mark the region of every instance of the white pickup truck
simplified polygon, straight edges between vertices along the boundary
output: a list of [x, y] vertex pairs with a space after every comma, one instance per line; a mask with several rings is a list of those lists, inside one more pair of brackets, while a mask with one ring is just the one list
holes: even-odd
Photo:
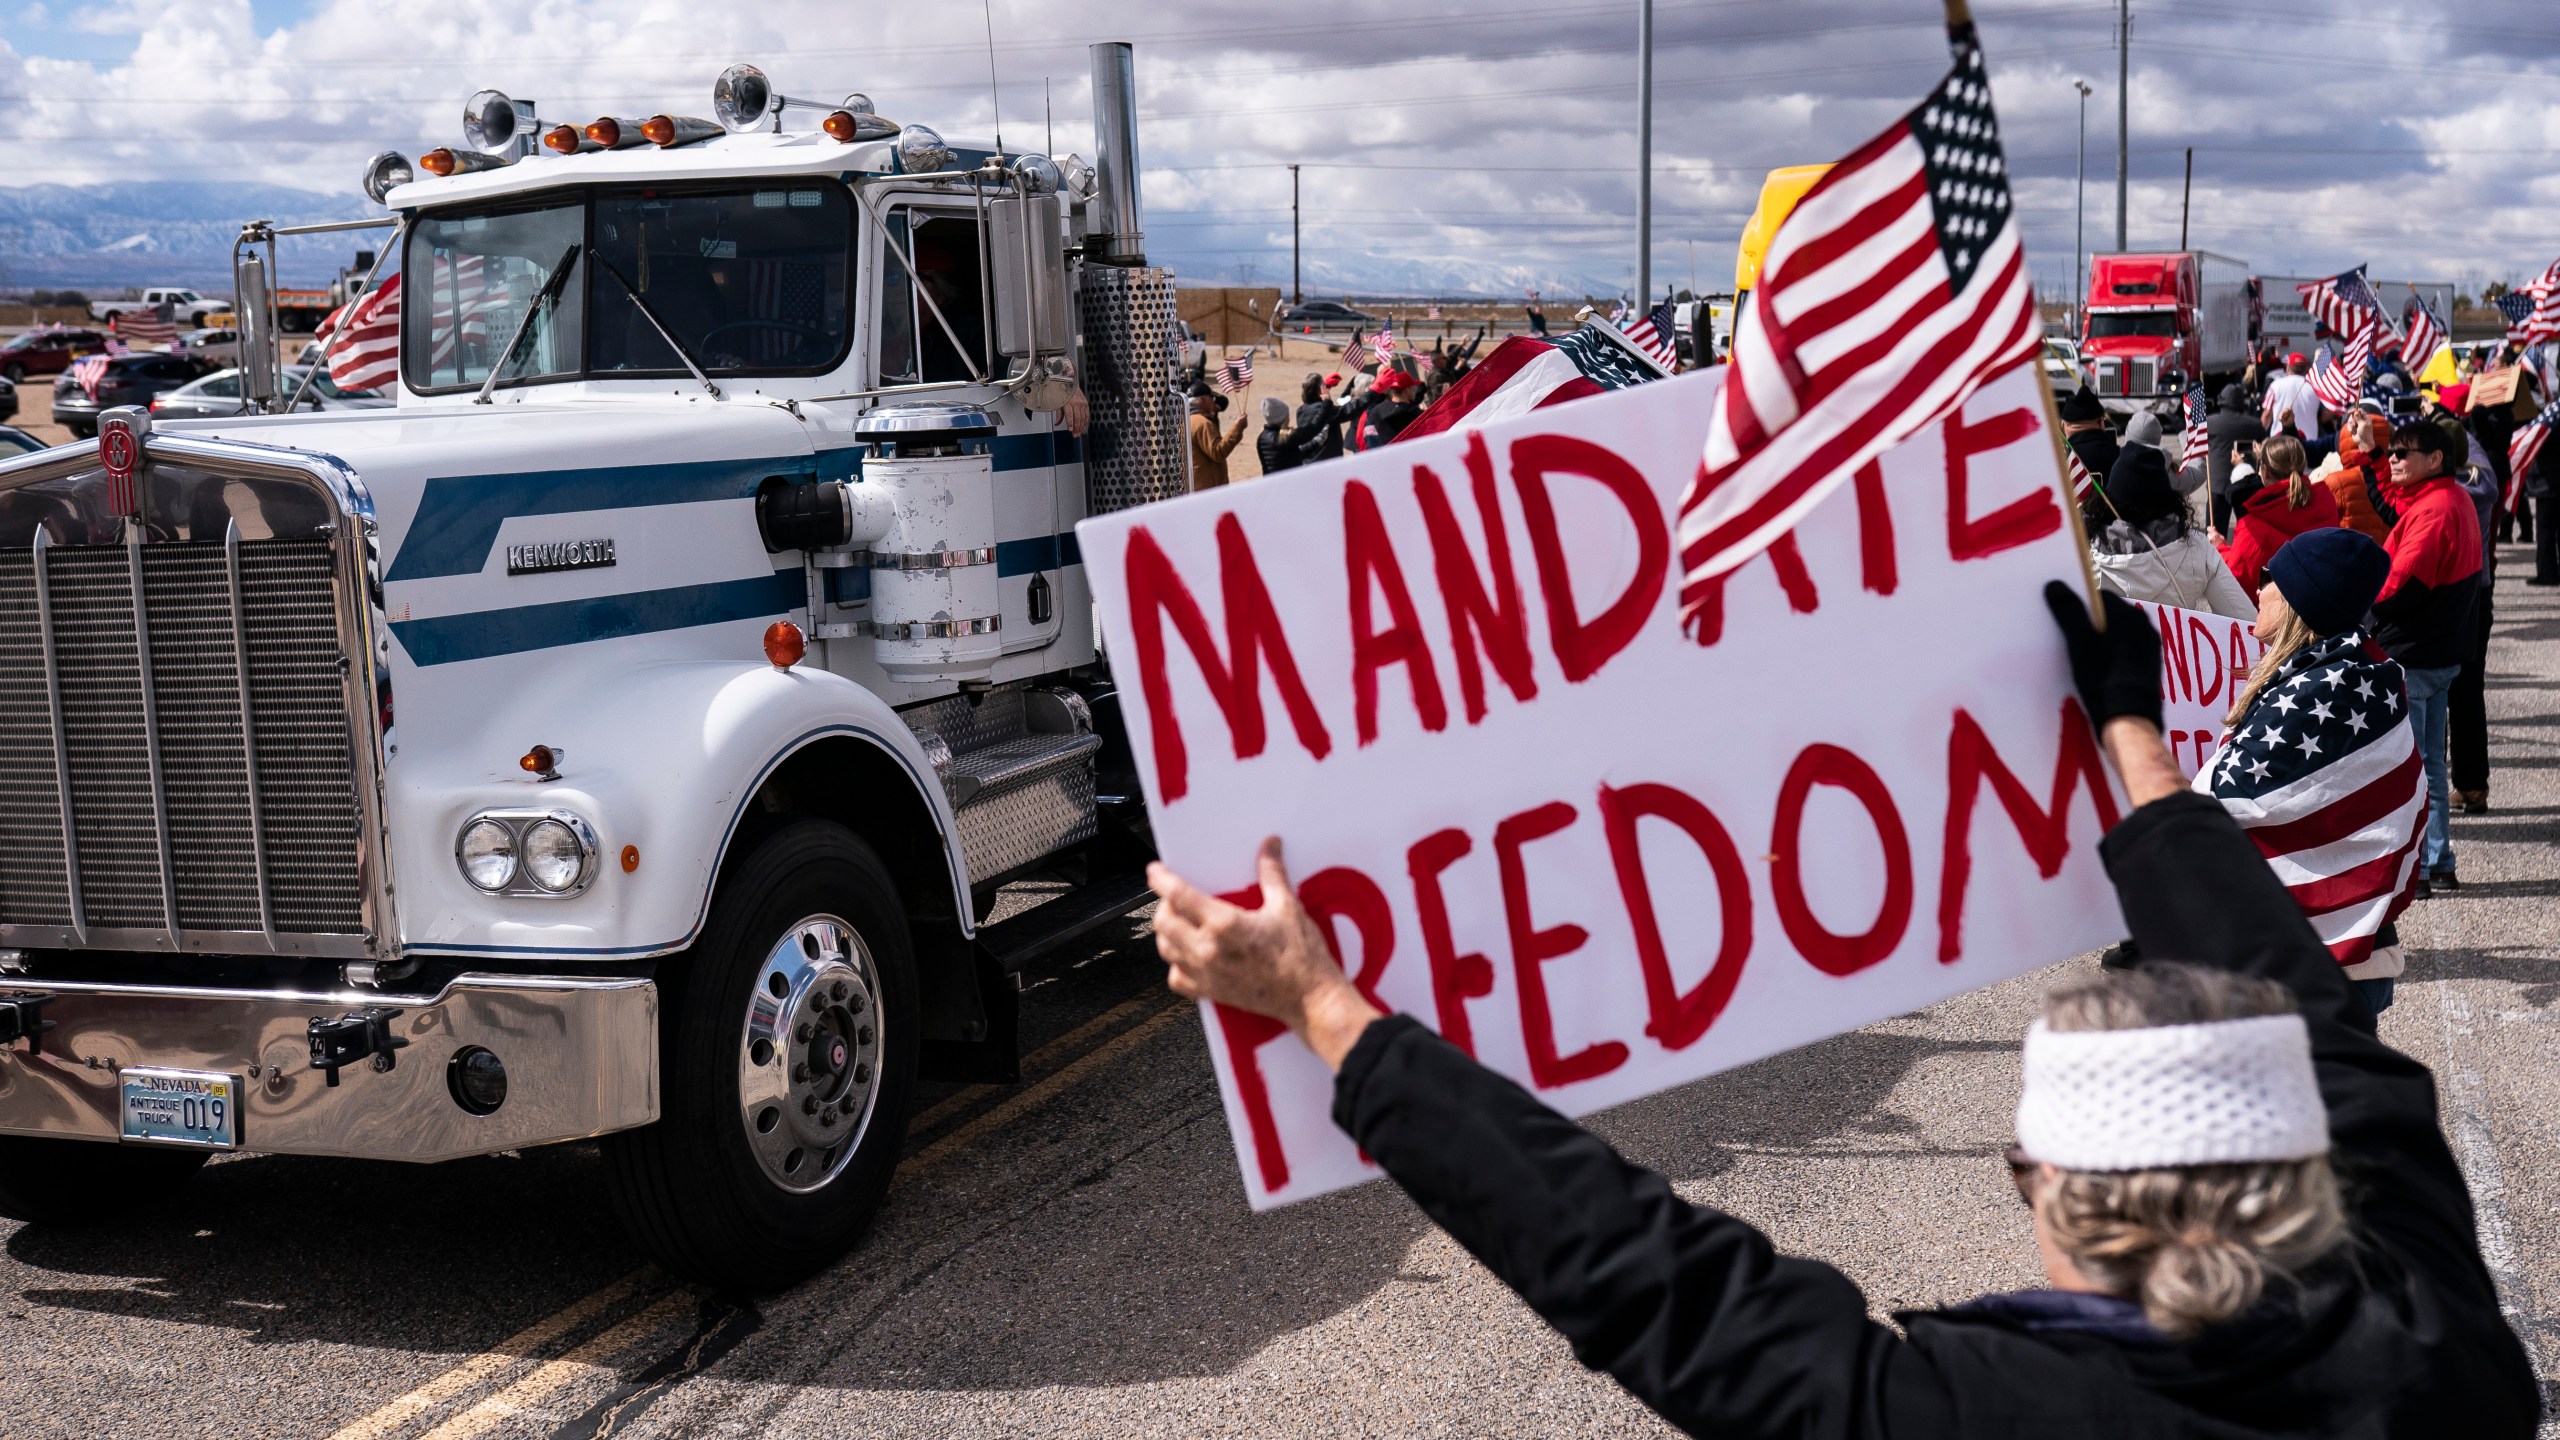
[[170, 306], [173, 319], [193, 328], [203, 328], [211, 316], [229, 311], [228, 302], [201, 296], [195, 290], [175, 287], [148, 287], [126, 298], [92, 302], [92, 316], [101, 321], [110, 320], [123, 313], [156, 311], [164, 302]]

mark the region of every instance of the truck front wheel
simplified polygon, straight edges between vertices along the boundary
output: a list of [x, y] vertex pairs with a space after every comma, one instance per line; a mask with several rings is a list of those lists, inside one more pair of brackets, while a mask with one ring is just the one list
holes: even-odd
[[603, 1148], [616, 1206], [634, 1237], [663, 1268], [720, 1290], [765, 1292], [792, 1284], [835, 1260], [861, 1236], [885, 1196], [904, 1135], [918, 1051], [915, 965], [903, 907], [878, 856], [848, 829], [825, 821], [801, 821], [771, 835], [729, 874], [696, 947], [660, 972], [661, 1120], [605, 1139]]
[[0, 1216], [33, 1224], [82, 1224], [111, 1218], [167, 1200], [171, 1189], [189, 1179], [208, 1157], [201, 1151], [50, 1137], [0, 1136]]

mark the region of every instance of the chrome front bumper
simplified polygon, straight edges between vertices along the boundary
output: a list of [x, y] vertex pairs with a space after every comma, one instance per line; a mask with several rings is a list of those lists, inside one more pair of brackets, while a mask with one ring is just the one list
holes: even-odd
[[[22, 1041], [0, 1052], [0, 1133], [117, 1140], [121, 1134], [118, 1070], [131, 1065], [220, 1072], [240, 1077], [242, 1150], [414, 1161], [444, 1160], [596, 1135], [649, 1123], [659, 1116], [656, 989], [649, 980], [463, 974], [434, 994], [220, 990], [177, 987], [12, 981], [0, 984], [0, 999], [48, 994], [40, 1055]], [[313, 1018], [333, 1018], [371, 1007], [397, 1010], [390, 1033], [405, 1041], [389, 1071], [351, 1064], [333, 1088], [311, 1064], [307, 1032]], [[507, 1067], [508, 1098], [490, 1115], [473, 1115], [456, 1100], [447, 1076], [454, 1052], [473, 1044], [495, 1052]]]

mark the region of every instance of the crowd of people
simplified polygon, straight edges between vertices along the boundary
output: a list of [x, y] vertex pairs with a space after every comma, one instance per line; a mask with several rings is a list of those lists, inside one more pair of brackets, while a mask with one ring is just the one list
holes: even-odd
[[[1294, 409], [1280, 396], [1265, 396], [1258, 406], [1262, 426], [1254, 450], [1263, 476], [1391, 443], [1438, 397], [1471, 370], [1488, 331], [1481, 329], [1462, 346], [1440, 341], [1428, 349], [1396, 351], [1327, 372], [1307, 372], [1301, 381], [1300, 402]], [[1222, 429], [1219, 419], [1232, 407], [1232, 399], [1203, 378], [1190, 384], [1188, 425], [1194, 490], [1230, 484], [1229, 456], [1241, 441], [1245, 417]]]
[[2510, 440], [2547, 400], [2533, 364], [2510, 347], [2475, 350], [2451, 381], [2422, 385], [2388, 360], [2377, 362], [2360, 400], [2342, 413], [2321, 399], [2303, 354], [2269, 355], [2213, 398], [2200, 457], [2147, 411], [2131, 414], [2119, 435], [2100, 397], [2083, 388], [2060, 403], [2067, 443], [2092, 478], [2080, 508], [2099, 585], [2130, 599], [2249, 618], [2265, 614], [2274, 557], [2303, 537], [2340, 529], [2378, 546], [2378, 588], [2347, 627], [2400, 667], [2423, 758], [2429, 802], [2413, 899], [2460, 886], [2449, 817], [2488, 812], [2491, 803], [2485, 686], [2499, 538], [2535, 541], [2534, 586], [2560, 585], [2560, 562], [2550, 510], [2560, 477], [2560, 447], [2542, 447], [2524, 474], [2510, 474]]

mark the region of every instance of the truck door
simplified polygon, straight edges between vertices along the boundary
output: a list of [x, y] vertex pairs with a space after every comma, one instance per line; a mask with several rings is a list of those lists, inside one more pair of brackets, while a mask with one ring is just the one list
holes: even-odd
[[[947, 385], [1001, 372], [1006, 362], [992, 356], [992, 316], [984, 226], [974, 206], [892, 200], [884, 214], [888, 235], [909, 263], [884, 255], [876, 266], [876, 385]], [[1070, 504], [1045, 416], [1031, 415], [1008, 403], [1000, 409], [1004, 428], [994, 445], [994, 480], [1005, 653], [1042, 648], [1056, 640], [1063, 627], [1063, 546], [1081, 509]], [[959, 398], [963, 390], [922, 393], [920, 400]], [[934, 303], [928, 308], [917, 295], [919, 284]]]

